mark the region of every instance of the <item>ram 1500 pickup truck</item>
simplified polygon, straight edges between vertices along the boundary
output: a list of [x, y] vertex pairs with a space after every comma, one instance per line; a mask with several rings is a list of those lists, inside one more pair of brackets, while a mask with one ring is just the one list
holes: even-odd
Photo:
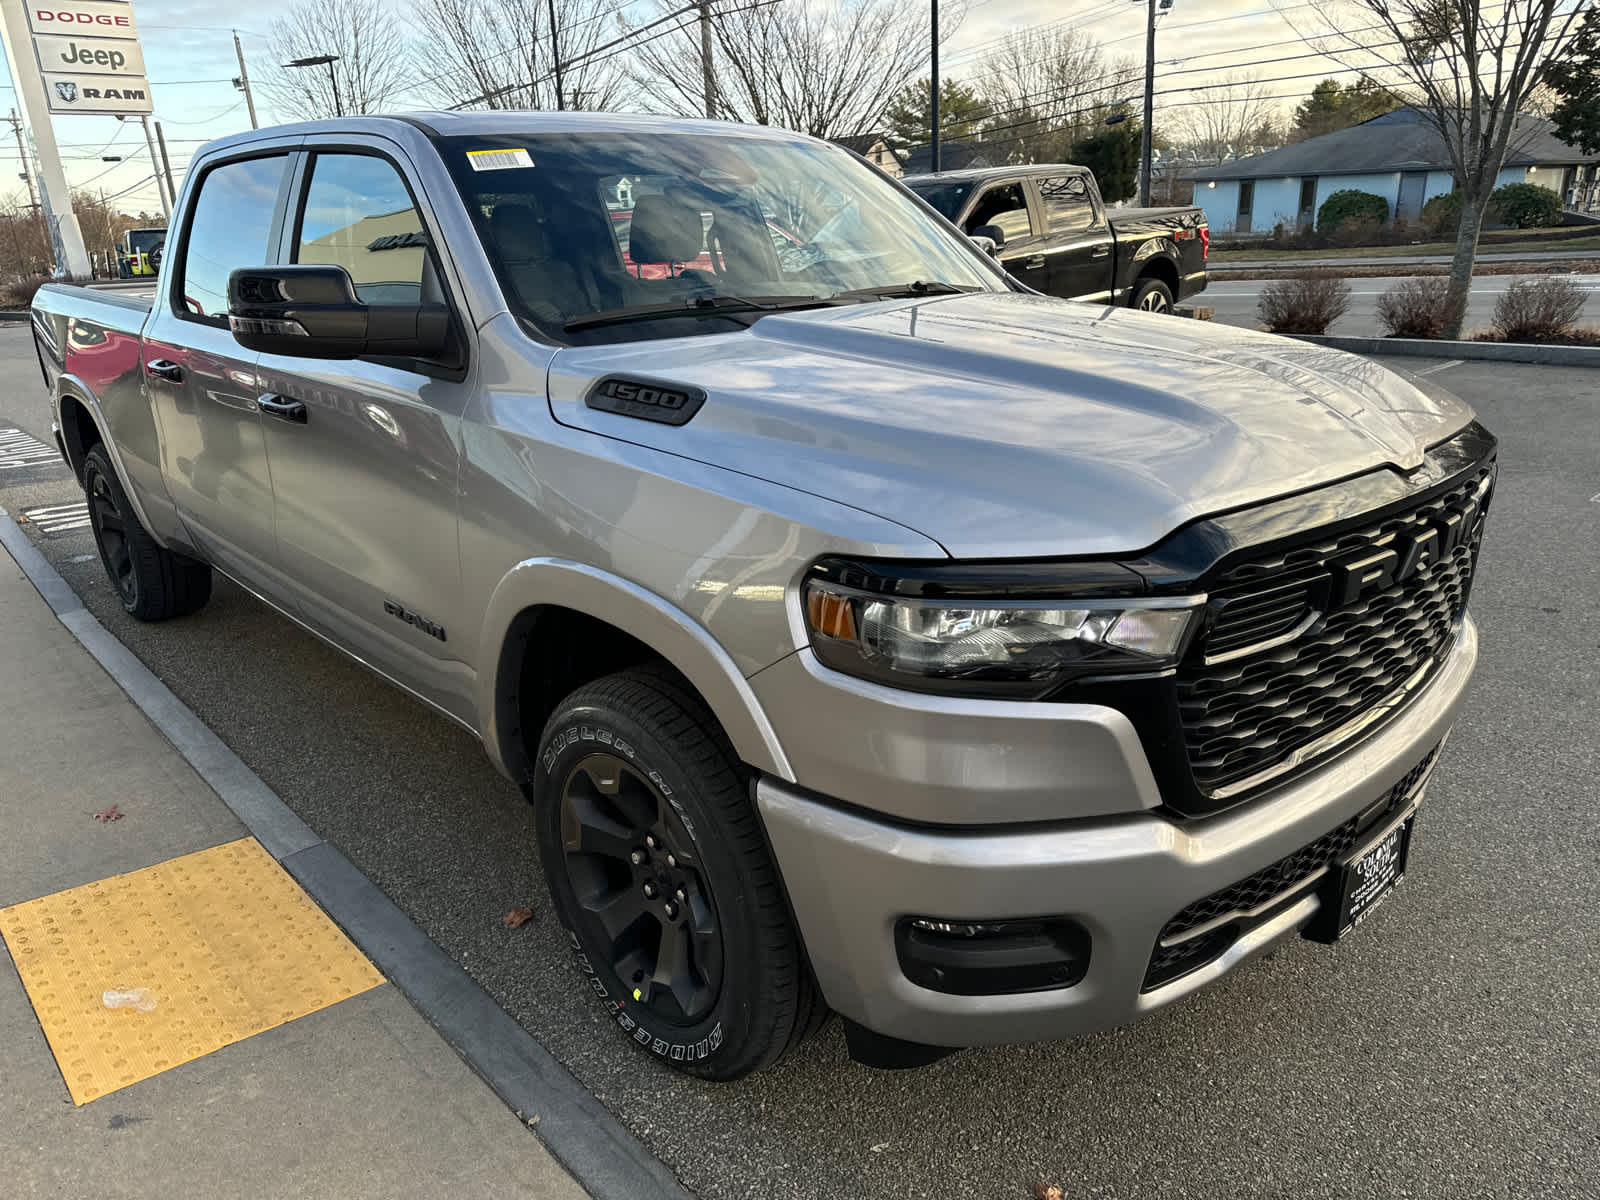
[[1161, 314], [1206, 287], [1210, 234], [1203, 209], [1192, 207], [1107, 210], [1093, 174], [1084, 167], [1062, 164], [964, 170], [906, 177], [902, 182], [970, 236], [985, 239], [1010, 274], [1038, 292], [1066, 299], [1125, 305]]
[[[1429, 838], [1412, 823], [1477, 657], [1467, 599], [1495, 473], [1495, 441], [1453, 397], [1365, 361], [1288, 339], [1036, 296], [907, 192], [836, 146], [781, 130], [632, 116], [498, 112], [356, 117], [247, 132], [206, 145], [190, 165], [153, 300], [58, 285], [39, 290], [32, 321], [61, 447], [87, 494], [94, 537], [123, 608], [144, 621], [193, 613], [220, 573], [472, 733], [534, 805], [537, 855], [577, 960], [571, 976], [647, 1056], [700, 1077], [731, 1080], [771, 1063], [834, 1010], [858, 1058], [902, 1065], [953, 1047], [1068, 1036], [1124, 1023], [1196, 990], [1286, 934], [1337, 939], [1374, 909]], [[629, 217], [610, 213], [626, 180]]]

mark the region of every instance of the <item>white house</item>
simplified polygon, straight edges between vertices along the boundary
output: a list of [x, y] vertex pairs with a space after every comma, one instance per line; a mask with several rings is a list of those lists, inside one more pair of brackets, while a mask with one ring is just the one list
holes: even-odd
[[[1269, 232], [1279, 225], [1292, 229], [1311, 226], [1323, 202], [1335, 191], [1352, 189], [1380, 195], [1389, 202], [1391, 219], [1417, 220], [1426, 201], [1454, 188], [1446, 145], [1420, 109], [1403, 108], [1353, 127], [1193, 172], [1194, 203], [1205, 209], [1212, 231], [1227, 233]], [[1600, 213], [1600, 156], [1586, 155], [1554, 136], [1548, 121], [1521, 117], [1496, 184], [1530, 182], [1558, 191], [1569, 210]]]

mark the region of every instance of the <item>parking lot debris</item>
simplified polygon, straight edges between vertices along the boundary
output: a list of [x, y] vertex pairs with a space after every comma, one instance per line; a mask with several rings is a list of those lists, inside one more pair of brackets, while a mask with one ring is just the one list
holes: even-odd
[[1042, 1181], [1037, 1181], [1034, 1186], [1033, 1193], [1035, 1200], [1064, 1200], [1064, 1191], [1059, 1185], [1047, 1184]]
[[532, 920], [534, 913], [532, 907], [519, 907], [513, 909], [502, 918], [502, 922], [506, 927], [514, 929], [518, 928]]
[[106, 809], [93, 813], [93, 818], [102, 823], [109, 823], [122, 819], [126, 814], [120, 811], [118, 804], [113, 804]]
[[134, 1009], [140, 1012], [152, 1012], [158, 1007], [157, 997], [150, 989], [142, 987], [127, 989], [111, 989], [103, 992], [102, 1001], [107, 1009]]

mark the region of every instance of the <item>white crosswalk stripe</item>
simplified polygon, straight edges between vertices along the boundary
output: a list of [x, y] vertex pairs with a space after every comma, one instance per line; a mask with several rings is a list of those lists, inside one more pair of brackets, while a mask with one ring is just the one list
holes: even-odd
[[27, 468], [60, 463], [60, 458], [55, 449], [39, 441], [21, 430], [0, 428], [0, 470]]
[[84, 500], [72, 503], [21, 509], [21, 515], [25, 521], [34, 525], [46, 536], [55, 536], [90, 527], [90, 521], [87, 504]]

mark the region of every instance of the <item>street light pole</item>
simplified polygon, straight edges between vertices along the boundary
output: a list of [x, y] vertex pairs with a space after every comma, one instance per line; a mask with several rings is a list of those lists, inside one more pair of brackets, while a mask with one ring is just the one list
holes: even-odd
[[1147, 16], [1145, 82], [1143, 108], [1143, 125], [1141, 143], [1139, 202], [1141, 207], [1149, 207], [1151, 203], [1151, 185], [1153, 102], [1154, 87], [1156, 23], [1158, 0], [1147, 0]]
[[302, 68], [326, 65], [329, 71], [335, 116], [343, 116], [342, 106], [334, 64], [341, 59], [339, 55], [321, 55], [296, 59], [284, 64], [285, 67]]

